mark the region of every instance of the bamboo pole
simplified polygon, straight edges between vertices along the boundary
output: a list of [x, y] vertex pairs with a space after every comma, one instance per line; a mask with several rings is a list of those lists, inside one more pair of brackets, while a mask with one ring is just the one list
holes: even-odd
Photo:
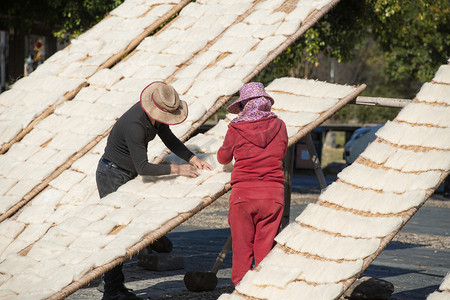
[[326, 180], [323, 171], [321, 167], [321, 164], [314, 145], [311, 135], [311, 133], [308, 133], [305, 138], [306, 139], [306, 143], [309, 154], [314, 166], [314, 170], [320, 186], [321, 190], [324, 190], [327, 186]]
[[412, 102], [412, 100], [406, 99], [391, 98], [375, 97], [358, 96], [355, 100], [349, 103], [353, 104], [362, 105], [373, 106], [388, 107], [399, 108], [403, 107]]

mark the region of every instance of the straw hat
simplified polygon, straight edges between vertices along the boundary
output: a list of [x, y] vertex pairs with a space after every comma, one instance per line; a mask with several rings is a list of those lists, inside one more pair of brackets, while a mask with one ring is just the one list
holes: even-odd
[[251, 82], [246, 84], [239, 90], [240, 94], [239, 98], [235, 101], [229, 106], [228, 105], [227, 110], [229, 113], [238, 114], [241, 110], [239, 106], [239, 103], [243, 101], [249, 100], [254, 98], [265, 97], [270, 100], [272, 105], [273, 105], [274, 101], [272, 97], [265, 92], [263, 84], [258, 82]]
[[188, 112], [188, 107], [185, 101], [180, 100], [179, 95], [173, 87], [162, 82], [156, 81], [158, 82], [153, 82], [143, 89], [140, 96], [140, 101], [142, 107], [149, 117], [159, 122], [171, 125], [182, 123], [187, 118]]

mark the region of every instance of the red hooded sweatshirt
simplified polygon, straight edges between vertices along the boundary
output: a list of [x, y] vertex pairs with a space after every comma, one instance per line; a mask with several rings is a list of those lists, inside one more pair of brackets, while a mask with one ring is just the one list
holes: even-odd
[[230, 124], [223, 144], [216, 155], [220, 164], [228, 164], [234, 157], [235, 161], [231, 177], [231, 186], [236, 187], [282, 187], [284, 183], [284, 172], [282, 163], [286, 152], [288, 141], [286, 126], [284, 122], [277, 117], [267, 117], [252, 121], [243, 121]]

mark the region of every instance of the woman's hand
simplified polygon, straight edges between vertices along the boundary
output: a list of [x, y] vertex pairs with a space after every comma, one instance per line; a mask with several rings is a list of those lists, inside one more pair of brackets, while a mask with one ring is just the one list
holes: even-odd
[[194, 157], [193, 155], [189, 161], [196, 169], [203, 170], [212, 170], [212, 168], [210, 164], [204, 161], [199, 159], [198, 157], [194, 155]]

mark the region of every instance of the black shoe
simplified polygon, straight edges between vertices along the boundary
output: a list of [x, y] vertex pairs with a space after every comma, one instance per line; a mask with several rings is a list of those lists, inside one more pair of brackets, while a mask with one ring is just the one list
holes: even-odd
[[127, 288], [124, 286], [120, 288], [120, 289], [113, 292], [108, 292], [103, 294], [102, 300], [143, 300], [143, 298], [137, 296], [133, 293], [131, 292], [132, 290]]

